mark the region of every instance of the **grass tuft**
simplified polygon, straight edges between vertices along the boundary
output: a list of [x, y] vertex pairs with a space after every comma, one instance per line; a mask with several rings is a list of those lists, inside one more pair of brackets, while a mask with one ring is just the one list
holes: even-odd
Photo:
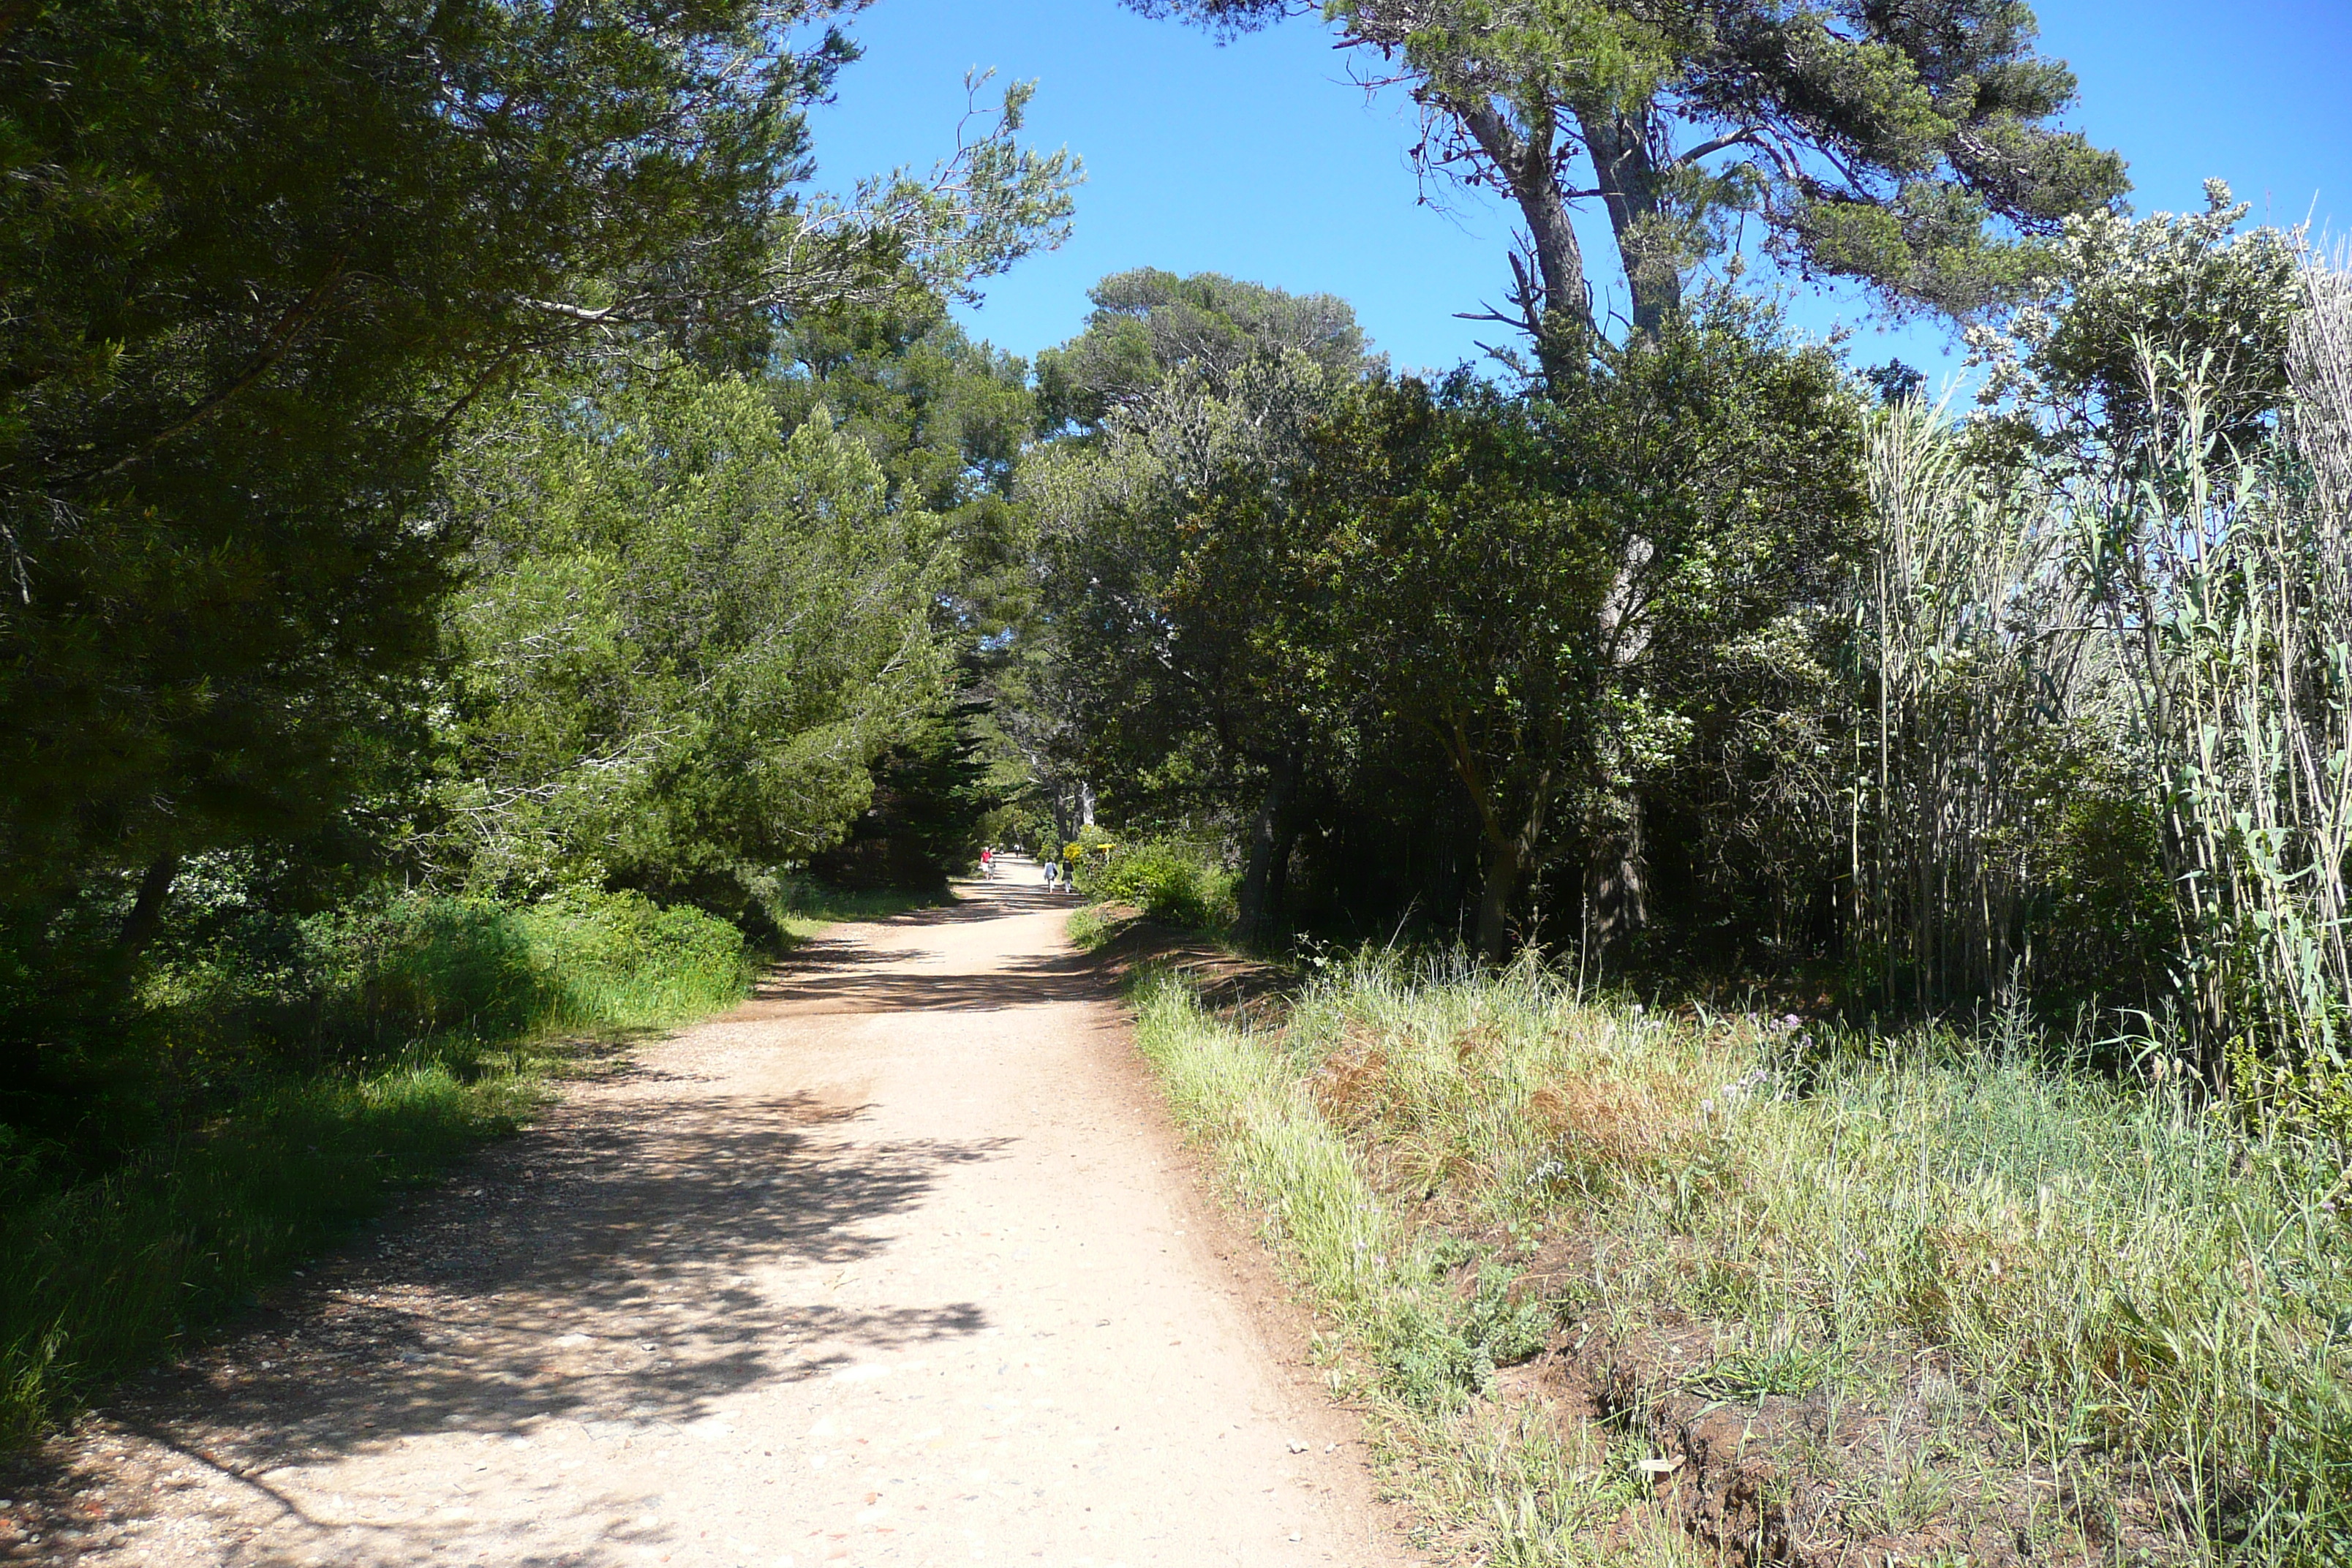
[[842, 889], [803, 879], [788, 882], [775, 901], [772, 912], [789, 945], [807, 941], [831, 925], [850, 921], [873, 921], [934, 906], [945, 901], [945, 895], [938, 891], [895, 889]]

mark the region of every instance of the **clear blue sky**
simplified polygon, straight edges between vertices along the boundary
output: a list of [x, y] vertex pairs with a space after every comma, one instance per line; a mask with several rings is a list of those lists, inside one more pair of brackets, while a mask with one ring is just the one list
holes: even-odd
[[[1375, 342], [1402, 368], [1454, 363], [1504, 331], [1454, 318], [1501, 297], [1509, 226], [1494, 204], [1448, 192], [1452, 211], [1422, 205], [1407, 157], [1412, 122], [1396, 97], [1367, 101], [1311, 17], [1218, 48], [1194, 29], [1139, 19], [1111, 0], [881, 0], [851, 26], [867, 52], [842, 76], [838, 100], [813, 117], [823, 184], [845, 188], [859, 174], [939, 155], [962, 107], [961, 75], [971, 65], [1040, 82], [1028, 139], [1076, 151], [1088, 165], [1072, 241], [995, 280], [967, 324], [997, 345], [1025, 355], [1065, 339], [1083, 324], [1086, 288], [1105, 273], [1136, 266], [1223, 272], [1300, 291], [1331, 290], [1350, 300]], [[2352, 231], [2352, 0], [2037, 0], [2045, 51], [2068, 60], [2080, 79], [2083, 100], [2069, 122], [2126, 157], [2140, 213], [2201, 206], [2200, 181], [2219, 174], [2264, 219]], [[1842, 321], [1863, 328], [1853, 351], [1862, 363], [1895, 355], [1941, 371], [1945, 334], [1930, 326], [1881, 333], [1860, 297], [1807, 297], [1799, 320], [1816, 331]], [[1597, 230], [1587, 253], [1609, 254]]]

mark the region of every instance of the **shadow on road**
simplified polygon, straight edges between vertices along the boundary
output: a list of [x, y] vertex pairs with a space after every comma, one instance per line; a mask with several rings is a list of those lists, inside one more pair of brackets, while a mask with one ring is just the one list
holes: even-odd
[[[583, 1065], [593, 1085], [568, 1097], [546, 1119], [373, 1228], [181, 1365], [121, 1389], [103, 1414], [108, 1426], [160, 1447], [184, 1475], [226, 1479], [244, 1531], [257, 1509], [326, 1557], [247, 1553], [237, 1562], [392, 1564], [428, 1561], [467, 1539], [465, 1521], [415, 1516], [345, 1527], [311, 1519], [269, 1476], [277, 1467], [395, 1447], [405, 1439], [454, 1429], [524, 1439], [554, 1423], [572, 1423], [642, 1464], [745, 1388], [821, 1377], [871, 1358], [984, 1332], [992, 1325], [975, 1301], [859, 1310], [833, 1304], [829, 1281], [882, 1251], [890, 1220], [924, 1203], [948, 1172], [1004, 1153], [1009, 1139], [883, 1141], [855, 1136], [867, 1108], [801, 1096], [723, 1093], [688, 1064], [650, 1062], [625, 1050]], [[1084, 958], [1073, 953], [1024, 961], [1000, 973], [923, 974], [924, 954], [861, 939], [855, 926], [813, 940], [766, 981], [737, 1018], [841, 1012], [1003, 1008], [1101, 994]], [[981, 883], [959, 901], [874, 923], [904, 931], [1072, 906], [1039, 887]], [[41, 1499], [42, 1517], [72, 1520], [88, 1490], [63, 1448], [6, 1468], [13, 1497]], [[614, 1543], [655, 1542], [624, 1519], [603, 1532]], [[120, 1518], [161, 1507], [119, 1496]]]
[[640, 1121], [617, 1122], [569, 1109], [347, 1255], [298, 1314], [267, 1310], [247, 1321], [222, 1356], [153, 1381], [113, 1414], [121, 1424], [232, 1473], [450, 1428], [516, 1434], [553, 1419], [625, 1426], [692, 1424], [719, 1398], [751, 1384], [819, 1376], [853, 1359], [984, 1330], [985, 1314], [973, 1303], [876, 1312], [845, 1311], [819, 1300], [784, 1300], [754, 1286], [757, 1272], [778, 1266], [848, 1267], [880, 1249], [875, 1223], [919, 1204], [946, 1168], [999, 1153], [1003, 1141], [836, 1143], [821, 1129], [861, 1113], [798, 1097], [763, 1100], [668, 1095]]
[[929, 972], [906, 966], [932, 956], [919, 950], [877, 944], [861, 933], [867, 928], [907, 931], [1045, 911], [1071, 912], [1078, 904], [1066, 895], [1047, 893], [1040, 883], [1009, 879], [965, 884], [963, 896], [951, 903], [827, 931], [800, 947], [756, 985], [752, 997], [729, 1017], [745, 1021], [817, 1014], [853, 1012], [992, 1011], [1101, 998], [1107, 994], [1093, 959], [1077, 952], [1040, 955], [978, 973]]

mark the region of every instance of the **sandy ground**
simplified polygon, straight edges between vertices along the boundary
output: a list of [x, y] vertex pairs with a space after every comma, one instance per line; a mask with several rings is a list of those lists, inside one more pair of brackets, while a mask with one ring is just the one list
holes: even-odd
[[716, 1564], [1383, 1565], [1411, 1561], [1372, 1492], [1355, 1420], [1322, 1399], [1260, 1257], [1205, 1204], [1104, 988], [1059, 937], [1066, 909], [1019, 865], [950, 908], [828, 932], [736, 1013], [635, 1053], [624, 1068], [573, 1086], [548, 1118], [283, 1291], [226, 1340], [123, 1396], [59, 1448], [81, 1524], [7, 1553], [123, 1564]]

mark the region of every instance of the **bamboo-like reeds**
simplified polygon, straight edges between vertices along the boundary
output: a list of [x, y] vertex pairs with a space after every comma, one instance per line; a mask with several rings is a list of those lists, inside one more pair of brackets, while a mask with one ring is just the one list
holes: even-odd
[[2214, 389], [2228, 369], [2150, 342], [2138, 345], [2147, 418], [2100, 444], [2095, 461], [2063, 474], [1995, 481], [1972, 465], [1941, 410], [1890, 409], [1874, 430], [1868, 460], [1884, 539], [1854, 605], [1860, 710], [1852, 715], [1851, 929], [1888, 1005], [1926, 1010], [2032, 984], [2044, 896], [2036, 842], [2067, 804], [2050, 799], [2051, 755], [2093, 757], [2158, 826], [2153, 839], [2173, 911], [2173, 1047], [2212, 1079], [2331, 1104], [2330, 1121], [2352, 1112], [2352, 948], [2346, 928], [2352, 848], [2352, 283], [2343, 267], [2307, 263], [2291, 361], [2294, 397], [2273, 441], [2240, 451], [2215, 434]]

